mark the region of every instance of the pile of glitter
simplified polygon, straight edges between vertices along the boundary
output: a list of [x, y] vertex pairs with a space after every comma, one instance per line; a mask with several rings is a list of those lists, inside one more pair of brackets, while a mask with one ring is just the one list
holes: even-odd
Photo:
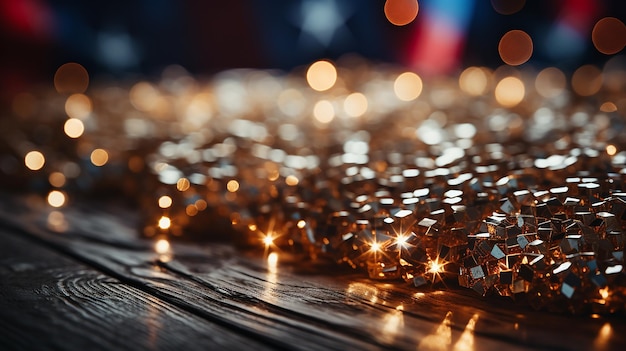
[[[597, 71], [601, 84], [594, 90], [587, 84], [577, 92], [555, 83], [561, 76], [552, 67], [537, 74], [507, 68], [494, 71], [474, 67], [463, 72], [460, 79], [406, 80], [407, 73], [392, 67], [380, 67], [361, 62], [337, 69], [338, 78], [328, 88], [318, 89], [304, 78], [304, 72], [282, 73], [244, 70], [224, 72], [203, 85], [181, 71], [157, 83], [139, 82], [128, 90], [118, 87], [93, 89], [93, 109], [84, 125], [106, 123], [110, 129], [87, 129], [83, 137], [89, 145], [76, 141], [77, 163], [86, 163], [89, 148], [108, 150], [109, 161], [99, 177], [113, 181], [141, 178], [137, 192], [147, 221], [143, 233], [157, 238], [183, 234], [192, 227], [207, 236], [213, 235], [209, 212], [228, 219], [237, 233], [237, 243], [292, 252], [313, 260], [328, 259], [366, 271], [371, 279], [405, 280], [418, 288], [451, 279], [481, 295], [525, 296], [534, 308], [560, 311], [610, 313], [626, 311], [626, 271], [624, 265], [626, 230], [626, 70]], [[544, 80], [547, 73], [557, 78]]]

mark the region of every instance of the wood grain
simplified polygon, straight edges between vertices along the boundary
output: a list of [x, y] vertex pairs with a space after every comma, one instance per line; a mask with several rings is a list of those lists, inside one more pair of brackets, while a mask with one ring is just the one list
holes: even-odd
[[197, 349], [217, 348], [222, 349], [265, 349], [264, 345], [188, 313], [164, 301], [77, 262], [41, 247], [37, 244], [0, 230], [0, 331], [0, 350], [40, 350], [45, 349], [78, 350]]
[[64, 210], [68, 226], [62, 234], [46, 229], [46, 211], [29, 208], [18, 212], [17, 207], [0, 213], [0, 222], [12, 227], [11, 233], [21, 233], [106, 274], [189, 315], [217, 325], [234, 333], [277, 349], [392, 349], [423, 350], [506, 350], [527, 349], [565, 350], [604, 350], [623, 349], [626, 345], [626, 337], [618, 331], [626, 329], [626, 322], [622, 316], [593, 318], [532, 311], [526, 305], [506, 299], [478, 297], [466, 289], [415, 289], [402, 283], [384, 283], [372, 281], [352, 272], [338, 270], [333, 266], [300, 265], [297, 260], [284, 253], [279, 254], [279, 265], [274, 268], [258, 255], [242, 253], [223, 243], [206, 245], [175, 243], [173, 247], [173, 259], [165, 259], [152, 251], [152, 242], [139, 239], [132, 229], [132, 221], [92, 208], [88, 211], [72, 208]]

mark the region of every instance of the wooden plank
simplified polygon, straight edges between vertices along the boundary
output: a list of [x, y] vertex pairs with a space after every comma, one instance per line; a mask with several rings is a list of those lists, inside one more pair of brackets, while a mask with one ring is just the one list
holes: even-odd
[[[585, 316], [571, 316], [532, 311], [507, 299], [484, 299], [465, 289], [417, 290], [401, 283], [389, 284], [371, 281], [353, 273], [338, 272], [334, 267], [322, 267], [312, 270], [289, 261], [288, 255], [280, 254], [278, 268], [268, 267], [267, 262], [257, 256], [244, 255], [228, 246], [218, 245], [205, 246], [181, 244], [174, 245], [174, 261], [161, 260], [150, 250], [151, 244], [138, 238], [129, 226], [112, 217], [70, 209], [65, 212], [69, 227], [64, 234], [55, 234], [45, 230], [45, 213], [27, 210], [17, 216], [4, 216], [5, 224], [11, 221], [39, 239], [146, 292], [177, 306], [188, 312], [259, 339], [278, 348], [305, 349], [386, 348], [435, 350], [456, 349], [494, 350], [499, 349], [606, 350], [623, 348], [626, 344], [625, 336], [617, 331], [626, 329], [623, 316], [592, 319]], [[100, 225], [87, 224], [92, 219], [99, 221]]]
[[155, 297], [40, 246], [32, 242], [0, 230], [0, 331], [0, 350], [26, 350], [57, 349], [75, 350], [94, 349], [121, 350], [154, 349], [171, 349], [202, 350], [214, 348], [239, 350], [244, 349], [267, 349], [265, 345], [188, 313]]

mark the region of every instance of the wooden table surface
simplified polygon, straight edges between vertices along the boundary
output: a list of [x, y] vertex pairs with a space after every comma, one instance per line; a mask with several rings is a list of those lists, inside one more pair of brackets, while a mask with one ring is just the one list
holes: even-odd
[[440, 287], [417, 289], [400, 282], [378, 282], [367, 279], [362, 273], [344, 270], [331, 265], [302, 265], [282, 253], [275, 268], [261, 255], [240, 251], [227, 244], [174, 242], [171, 255], [158, 255], [151, 240], [140, 238], [126, 209], [111, 210], [110, 206], [76, 206], [62, 209], [64, 222], [49, 222], [50, 209], [29, 200], [3, 197], [0, 209], [0, 350], [125, 350], [154, 349], [190, 350], [225, 349], [243, 350], [284, 349], [327, 349], [356, 350], [385, 349], [421, 350], [507, 350], [530, 349], [559, 350], [626, 350], [626, 320], [623, 316], [576, 316], [531, 310], [523, 302], [500, 298], [482, 298], [470, 290]]

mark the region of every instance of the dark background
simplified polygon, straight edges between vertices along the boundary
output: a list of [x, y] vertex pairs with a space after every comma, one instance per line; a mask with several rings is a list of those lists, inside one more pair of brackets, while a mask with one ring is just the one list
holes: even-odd
[[[291, 69], [319, 58], [335, 59], [346, 53], [355, 53], [371, 60], [406, 65], [424, 73], [456, 73], [460, 68], [472, 65], [498, 66], [502, 64], [497, 51], [498, 41], [507, 30], [522, 29], [532, 36], [535, 46], [532, 58], [526, 65], [541, 67], [553, 65], [570, 72], [582, 64], [591, 62], [600, 64], [610, 57], [596, 51], [590, 40], [591, 29], [598, 19], [609, 16], [626, 19], [625, 2], [620, 0], [527, 0], [522, 10], [512, 15], [503, 15], [496, 12], [489, 0], [421, 0], [418, 18], [407, 26], [397, 27], [387, 21], [383, 12], [384, 0], [134, 0], [0, 0], [0, 86], [3, 98], [8, 98], [40, 82], [51, 82], [56, 68], [65, 62], [74, 61], [83, 64], [93, 77], [104, 76], [118, 78], [137, 76], [157, 76], [167, 65], [178, 64], [197, 75], [210, 74], [220, 70], [239, 67]], [[459, 43], [453, 49], [452, 66], [436, 67], [415, 64], [415, 52], [423, 33], [434, 23], [444, 24], [439, 30], [449, 28]], [[318, 36], [306, 28], [307, 16], [321, 8], [315, 29], [323, 32]], [[453, 39], [438, 41], [443, 45], [452, 43]]]

